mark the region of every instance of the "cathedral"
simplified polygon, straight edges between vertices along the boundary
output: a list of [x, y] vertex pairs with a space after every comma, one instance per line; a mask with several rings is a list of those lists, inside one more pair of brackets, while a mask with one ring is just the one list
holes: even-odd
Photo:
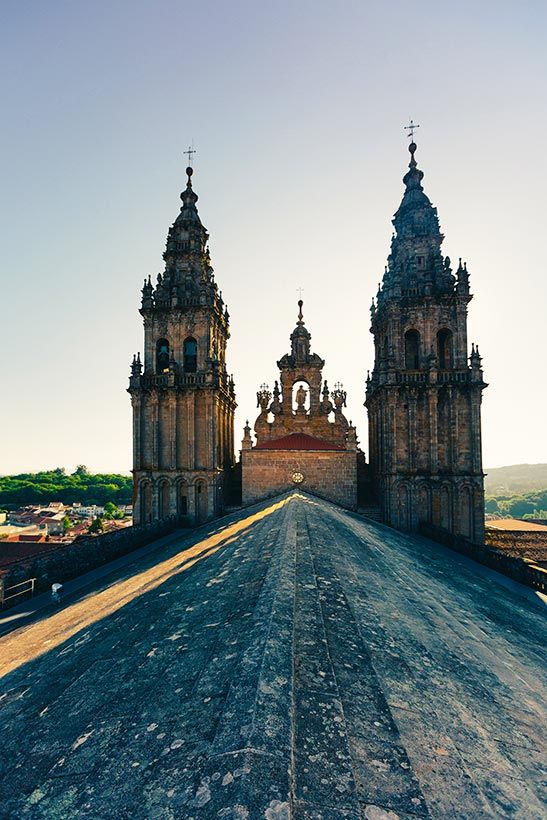
[[402, 201], [393, 219], [394, 231], [384, 277], [371, 307], [371, 330], [374, 340], [374, 366], [367, 376], [365, 402], [369, 419], [368, 463], [359, 445], [356, 429], [343, 413], [347, 396], [339, 382], [331, 390], [322, 372], [326, 362], [313, 350], [300, 299], [297, 322], [290, 336], [290, 350], [277, 361], [279, 376], [271, 390], [263, 383], [257, 394], [258, 416], [254, 425], [254, 441], [247, 421], [238, 462], [234, 450], [235, 382], [225, 367], [230, 318], [215, 280], [207, 243], [208, 234], [199, 216], [189, 168], [180, 213], [168, 233], [163, 270], [153, 285], [150, 277], [143, 283], [141, 309], [144, 326], [144, 358], [134, 355], [129, 385], [133, 412], [134, 523], [140, 525], [170, 517], [191, 525], [218, 517], [227, 506], [247, 505], [297, 487], [350, 509], [372, 510], [383, 523], [410, 532], [425, 524], [481, 544], [484, 536], [484, 509], [480, 407], [484, 383], [478, 347], [467, 342], [467, 310], [471, 297], [468, 270], [460, 261], [456, 270], [440, 250], [443, 239], [436, 210], [425, 193], [415, 157], [417, 146], [412, 140]]

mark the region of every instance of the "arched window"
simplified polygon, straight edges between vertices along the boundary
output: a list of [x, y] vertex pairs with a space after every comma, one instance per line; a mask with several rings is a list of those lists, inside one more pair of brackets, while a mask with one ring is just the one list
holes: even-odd
[[152, 518], [152, 486], [149, 482], [145, 482], [140, 485], [140, 513], [139, 524], [147, 524], [151, 522]]
[[443, 370], [452, 368], [453, 351], [452, 350], [452, 332], [447, 329], [441, 329], [437, 334], [437, 353], [439, 365], [439, 369]]
[[196, 485], [195, 489], [196, 491], [196, 518], [197, 522], [201, 522], [205, 521], [207, 517], [208, 497], [207, 484], [200, 480]]
[[188, 490], [187, 486], [185, 482], [179, 482], [177, 489], [177, 511], [179, 516], [186, 516], [188, 512]]
[[158, 517], [161, 519], [167, 517], [170, 513], [170, 485], [166, 479], [159, 484], [158, 491]]
[[183, 347], [183, 353], [184, 371], [187, 373], [192, 373], [197, 371], [197, 341], [193, 338], [189, 338], [185, 340]]
[[408, 370], [417, 370], [420, 366], [420, 334], [415, 330], [408, 330], [405, 334], [405, 368]]
[[169, 350], [169, 342], [165, 339], [158, 339], [156, 346], [156, 372], [159, 374], [168, 370], [170, 357]]

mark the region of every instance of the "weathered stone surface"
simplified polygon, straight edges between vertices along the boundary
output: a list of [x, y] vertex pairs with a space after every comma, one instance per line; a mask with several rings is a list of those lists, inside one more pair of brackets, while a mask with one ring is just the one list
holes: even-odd
[[295, 483], [293, 477], [296, 472], [303, 477], [301, 488], [329, 500], [351, 509], [355, 509], [357, 502], [357, 455], [355, 451], [333, 451], [329, 452], [297, 450], [252, 450], [242, 450], [243, 487], [242, 492], [243, 504], [250, 504], [294, 488]]
[[540, 607], [489, 579], [482, 569], [439, 545], [370, 524], [327, 503], [300, 494], [224, 521], [216, 530], [191, 534], [136, 563], [124, 577], [41, 621], [0, 639], [0, 670], [11, 669], [0, 682], [0, 712], [3, 728], [0, 762], [0, 818], [226, 818], [392, 820], [414, 818], [544, 818], [545, 624]]

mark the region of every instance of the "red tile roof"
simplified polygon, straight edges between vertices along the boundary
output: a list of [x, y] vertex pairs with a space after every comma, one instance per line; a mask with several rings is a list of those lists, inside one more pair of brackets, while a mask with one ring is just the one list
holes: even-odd
[[346, 450], [343, 446], [303, 433], [294, 433], [283, 437], [263, 442], [255, 446], [255, 450], [305, 450], [342, 451]]

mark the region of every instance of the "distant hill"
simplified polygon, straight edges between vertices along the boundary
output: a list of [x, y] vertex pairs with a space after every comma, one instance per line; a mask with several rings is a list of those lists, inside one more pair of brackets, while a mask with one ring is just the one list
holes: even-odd
[[489, 469], [485, 468], [486, 475], [485, 482], [485, 491], [487, 495], [510, 495], [543, 490], [547, 488], [547, 464], [521, 464]]

